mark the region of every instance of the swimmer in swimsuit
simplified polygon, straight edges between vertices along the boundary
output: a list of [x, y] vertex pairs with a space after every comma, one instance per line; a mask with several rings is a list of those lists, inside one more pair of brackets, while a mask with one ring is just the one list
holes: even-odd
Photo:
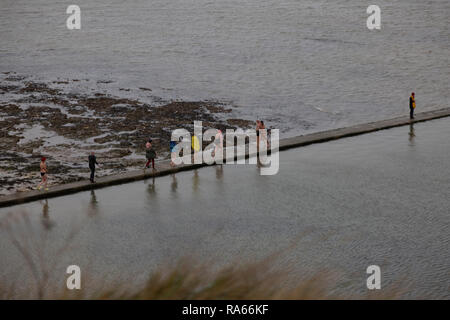
[[40, 169], [41, 181], [39, 184], [37, 188], [37, 190], [41, 190], [42, 186], [43, 184], [46, 192], [47, 190], [48, 192], [47, 180], [48, 182], [48, 176], [47, 172], [46, 159], [45, 157], [41, 157]]

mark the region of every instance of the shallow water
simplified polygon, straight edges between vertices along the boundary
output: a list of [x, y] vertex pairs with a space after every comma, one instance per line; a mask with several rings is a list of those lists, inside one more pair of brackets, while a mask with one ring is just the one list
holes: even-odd
[[[72, 249], [57, 259], [61, 262], [52, 272], [62, 287], [66, 265], [77, 264], [93, 279], [142, 281], [153, 268], [186, 256], [212, 260], [221, 265], [236, 261], [251, 261], [294, 245], [281, 256], [280, 263], [285, 267], [291, 267], [293, 278], [323, 269], [337, 273], [337, 292], [348, 294], [366, 294], [366, 268], [370, 265], [380, 265], [382, 272], [382, 289], [398, 284], [407, 289], [404, 296], [414, 298], [450, 298], [450, 199], [449, 195], [450, 173], [450, 119], [442, 119], [301, 148], [280, 153], [280, 172], [274, 176], [261, 176], [255, 165], [229, 165], [205, 168], [194, 171], [122, 185], [1, 209], [0, 218], [4, 218], [10, 211], [17, 220], [21, 210], [30, 218], [33, 234], [22, 228], [28, 242], [42, 250], [46, 261], [51, 261], [57, 249], [65, 243], [68, 232], [83, 227], [71, 241]], [[27, 287], [26, 266], [4, 230], [0, 230], [0, 278], [12, 279], [21, 271], [20, 284]], [[45, 249], [37, 240], [42, 237], [47, 240]]]
[[[65, 27], [67, 6], [75, 2], [64, 0], [3, 0], [0, 9], [0, 72], [14, 71], [31, 78], [48, 82], [58, 79], [80, 79], [84, 81], [70, 82], [70, 90], [78, 92], [103, 92], [150, 101], [156, 96], [166, 99], [203, 100], [219, 100], [236, 105], [235, 116], [251, 119], [262, 118], [270, 125], [281, 129], [288, 136], [388, 118], [408, 112], [408, 98], [411, 91], [416, 91], [418, 110], [435, 109], [448, 106], [450, 96], [449, 85], [450, 68], [448, 59], [450, 46], [448, 23], [450, 4], [448, 0], [424, 1], [420, 0], [376, 1], [382, 11], [382, 30], [370, 31], [366, 28], [367, 4], [360, 1], [284, 0], [213, 1], [209, 0], [144, 0], [126, 1], [116, 0], [76, 0], [82, 11], [82, 30], [70, 31]], [[139, 90], [140, 87], [152, 88], [151, 95]], [[132, 88], [128, 94], [119, 88]]]

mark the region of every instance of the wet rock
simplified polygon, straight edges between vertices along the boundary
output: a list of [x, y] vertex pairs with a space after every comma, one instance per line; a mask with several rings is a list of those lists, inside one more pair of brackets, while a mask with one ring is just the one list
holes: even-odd
[[59, 93], [61, 91], [57, 89], [52, 89], [47, 86], [47, 85], [43, 83], [29, 82], [25, 82], [25, 87], [19, 90], [19, 93], [23, 94], [24, 93], [36, 92], [41, 93], [46, 93], [51, 95], [55, 95]]
[[229, 124], [236, 127], [243, 128], [250, 128], [254, 126], [255, 126], [254, 121], [239, 119], [228, 119], [227, 122]]
[[23, 76], [9, 76], [3, 80], [7, 81], [16, 82], [21, 81], [27, 78]]
[[15, 85], [0, 85], [0, 93], [7, 93], [7, 92], [19, 90], [20, 87]]

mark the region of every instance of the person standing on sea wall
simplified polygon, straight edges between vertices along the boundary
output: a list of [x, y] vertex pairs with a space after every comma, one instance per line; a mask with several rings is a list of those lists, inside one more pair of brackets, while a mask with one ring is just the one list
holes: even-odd
[[155, 164], [154, 166], [155, 161], [154, 160], [156, 156], [156, 152], [154, 150], [152, 146], [152, 142], [150, 139], [146, 144], [146, 156], [147, 162], [144, 169], [149, 168], [150, 163], [152, 163], [152, 169], [155, 170]]
[[91, 152], [91, 153], [88, 157], [89, 166], [91, 174], [90, 175], [90, 179], [91, 183], [95, 183], [94, 179], [95, 177], [95, 165], [100, 165], [97, 161], [94, 152]]
[[266, 127], [263, 120], [260, 120], [260, 130], [263, 130], [261, 131], [260, 132], [260, 137], [262, 140], [260, 141], [263, 141], [266, 145], [266, 149], [267, 147], [267, 134]]
[[41, 181], [38, 185], [37, 190], [41, 190], [41, 189], [44, 184], [45, 191], [48, 191], [48, 184], [47, 186], [48, 180], [48, 175], [46, 163], [46, 157], [41, 157], [40, 168]]
[[259, 131], [261, 127], [260, 120], [256, 120], [256, 126], [255, 131], [256, 129], [257, 146], [257, 151], [259, 154], [259, 143], [260, 135], [260, 131]]
[[173, 160], [175, 158], [175, 154], [177, 145], [177, 142], [171, 140], [170, 143], [170, 148], [171, 160], [170, 164], [173, 168], [175, 165], [175, 164]]
[[410, 115], [410, 119], [414, 119], [414, 111], [416, 107], [415, 98], [415, 94], [416, 93], [412, 92], [410, 97], [409, 99]]
[[215, 137], [214, 144], [215, 146], [214, 151], [214, 155], [212, 156], [216, 157], [217, 154], [220, 154], [220, 160], [224, 159], [223, 158], [223, 135], [221, 130], [219, 129], [216, 134]]
[[196, 155], [200, 150], [200, 143], [198, 137], [195, 135], [193, 135], [191, 139], [191, 147], [193, 152], [192, 155], [192, 163], [194, 163], [196, 156]]
[[259, 150], [260, 142], [261, 141], [264, 143], [266, 143], [265, 145], [267, 148], [267, 142], [266, 128], [263, 120], [256, 120], [256, 127], [257, 145], [257, 151], [259, 154]]

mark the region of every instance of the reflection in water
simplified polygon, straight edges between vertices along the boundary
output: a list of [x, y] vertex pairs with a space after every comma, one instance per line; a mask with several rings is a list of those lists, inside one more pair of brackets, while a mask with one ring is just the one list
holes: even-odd
[[415, 134], [414, 123], [410, 123], [409, 134], [409, 143], [410, 141], [409, 145], [411, 146], [414, 146], [415, 144]]
[[199, 183], [199, 179], [198, 170], [194, 170], [194, 174], [192, 182], [193, 184], [193, 191], [196, 192], [198, 191]]
[[91, 192], [91, 196], [89, 204], [89, 208], [88, 212], [89, 216], [93, 216], [97, 214], [98, 214], [99, 210], [98, 205], [98, 201], [96, 197], [96, 195], [94, 189], [92, 189]]
[[177, 179], [175, 174], [170, 175], [172, 176], [171, 191], [174, 193], [176, 193], [178, 186], [178, 184]]
[[55, 224], [54, 222], [50, 220], [49, 211], [49, 206], [48, 201], [46, 198], [44, 201], [40, 201], [41, 204], [43, 204], [42, 209], [42, 224], [46, 230], [50, 230]]
[[149, 183], [147, 189], [148, 193], [153, 196], [156, 195], [155, 182], [155, 178], [153, 175], [152, 179], [152, 183]]
[[215, 166], [216, 168], [216, 179], [218, 180], [222, 180], [223, 178], [223, 165], [221, 164]]
[[144, 180], [147, 185], [147, 196], [148, 204], [151, 209], [152, 212], [160, 210], [159, 209], [159, 203], [158, 194], [156, 190], [155, 177], [156, 176], [152, 176], [151, 181]]

